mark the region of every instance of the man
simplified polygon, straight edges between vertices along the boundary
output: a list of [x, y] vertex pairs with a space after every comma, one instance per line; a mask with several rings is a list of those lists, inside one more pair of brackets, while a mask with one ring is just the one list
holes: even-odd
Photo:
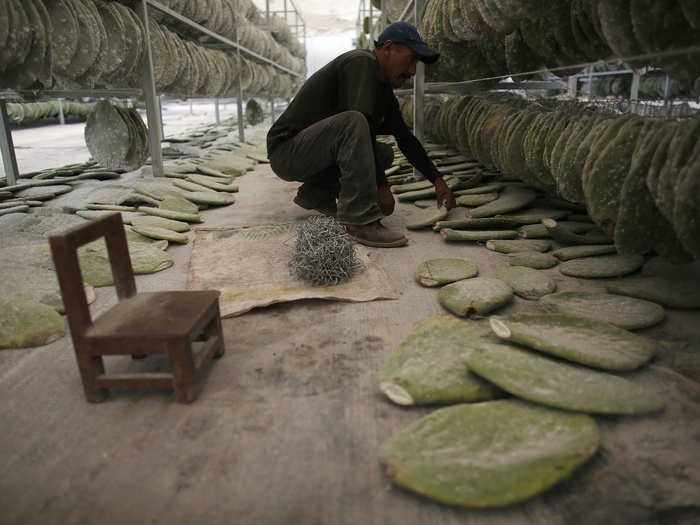
[[403, 233], [388, 229], [381, 224], [380, 219], [394, 212], [395, 202], [383, 172], [392, 164], [393, 152], [390, 146], [376, 142], [376, 134], [391, 134], [408, 160], [435, 185], [438, 205], [451, 209], [455, 204], [454, 197], [420, 143], [402, 120], [398, 103], [393, 91], [415, 74], [418, 59], [430, 64], [439, 58], [439, 53], [431, 49], [420, 37], [414, 26], [404, 22], [398, 22], [388, 26], [379, 37], [374, 50], [355, 50], [342, 54], [311, 76], [304, 84], [286, 110], [273, 125], [267, 136], [268, 155], [274, 172], [283, 180], [303, 182], [293, 202], [306, 209], [314, 209], [336, 217], [356, 241], [370, 246], [391, 247], [405, 245], [407, 240]]

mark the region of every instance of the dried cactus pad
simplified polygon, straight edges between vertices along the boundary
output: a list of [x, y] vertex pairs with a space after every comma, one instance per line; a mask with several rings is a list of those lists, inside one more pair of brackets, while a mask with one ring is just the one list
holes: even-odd
[[636, 298], [604, 293], [582, 292], [569, 291], [552, 294], [540, 299], [540, 305], [545, 311], [561, 313], [609, 323], [625, 329], [632, 330], [648, 327], [657, 324], [663, 320], [665, 313], [663, 307], [655, 303]]
[[379, 454], [387, 474], [393, 483], [443, 503], [479, 508], [503, 506], [526, 500], [546, 490], [567, 477], [595, 453], [599, 443], [598, 426], [590, 416], [554, 410], [517, 400], [501, 400], [471, 405], [465, 404], [440, 409], [419, 420], [384, 443]]
[[448, 284], [460, 280], [475, 277], [478, 273], [478, 267], [473, 263], [462, 259], [450, 258], [441, 258], [426, 261], [419, 263], [414, 271], [414, 275], [420, 284], [430, 287]]
[[607, 291], [611, 293], [639, 298], [654, 302], [670, 308], [695, 309], [700, 309], [700, 288], [697, 281], [688, 281], [658, 277], [641, 277], [643, 278], [627, 279], [611, 283], [606, 286]]
[[635, 369], [650, 360], [655, 355], [655, 343], [649, 339], [604, 322], [561, 314], [522, 314], [508, 317], [491, 317], [490, 322], [491, 328], [498, 337], [568, 360], [596, 368], [625, 371]]
[[501, 391], [489, 383], [470, 373], [463, 361], [463, 354], [469, 350], [469, 342], [494, 337], [486, 323], [456, 319], [452, 316], [444, 315], [429, 318], [418, 324], [405, 340], [396, 347], [386, 360], [381, 375], [380, 390], [398, 405], [443, 404], [486, 400], [501, 396]]
[[634, 272], [641, 268], [644, 263], [644, 257], [639, 255], [621, 256], [623, 255], [607, 255], [605, 256], [586, 257], [567, 261], [559, 265], [559, 269], [562, 274], [574, 277], [589, 278], [602, 278], [623, 276]]
[[521, 266], [508, 266], [500, 268], [497, 272], [496, 277], [502, 280], [510, 286], [517, 295], [526, 299], [537, 299], [548, 294], [553, 293], [556, 289], [556, 282], [547, 274], [538, 270]]
[[472, 279], [459, 281], [442, 287], [438, 294], [439, 300], [443, 306], [458, 316], [469, 317], [473, 315], [484, 315], [508, 303], [514, 297], [512, 288], [499, 279], [477, 277]]
[[607, 373], [595, 371], [588, 368], [553, 360], [523, 348], [505, 344], [482, 343], [479, 347], [466, 356], [466, 360], [470, 370], [480, 375], [513, 395], [548, 406], [576, 411], [606, 414], [639, 414], [655, 412], [663, 408], [663, 401], [658, 395], [645, 389], [626, 379]]

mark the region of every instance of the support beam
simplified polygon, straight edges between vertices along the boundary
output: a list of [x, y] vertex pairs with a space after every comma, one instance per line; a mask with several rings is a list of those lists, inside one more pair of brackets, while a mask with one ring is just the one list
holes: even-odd
[[641, 75], [638, 71], [634, 71], [633, 75], [630, 93], [630, 113], [636, 113], [638, 109], [639, 99], [639, 89], [640, 85]]
[[220, 125], [220, 113], [219, 100], [217, 97], [215, 100], [215, 116], [216, 126]]
[[58, 101], [59, 111], [59, 121], [61, 125], [65, 125], [65, 118], [63, 104], [63, 99], [59, 97]]
[[[243, 143], [245, 140], [244, 126], [243, 115], [243, 95], [241, 75], [240, 71], [241, 57], [241, 53], [240, 48], [237, 48], [237, 53], [239, 65], [239, 72], [237, 81], [238, 85], [237, 110], [237, 117], [239, 136], [239, 142]], [[239, 33], [237, 28], [236, 31], [236, 43], [240, 42], [239, 41]]]
[[7, 102], [4, 100], [0, 100], [0, 149], [2, 153], [3, 162], [6, 181], [8, 186], [15, 185], [19, 176], [14, 147], [11, 132], [9, 125], [9, 119], [7, 111]]
[[[413, 117], [413, 133], [420, 142], [424, 142], [424, 106], [425, 84], [425, 64], [420, 60], [416, 67], [416, 74], [414, 78], [413, 107], [414, 112]], [[425, 0], [414, 0], [414, 15], [417, 27], [420, 23], [420, 15], [424, 6]], [[414, 168], [414, 178], [424, 178], [424, 175], [419, 172]]]
[[160, 101], [156, 92], [155, 81], [153, 77], [153, 59], [151, 45], [151, 39], [148, 18], [148, 9], [147, 0], [141, 0], [137, 10], [145, 31], [146, 51], [143, 72], [143, 89], [146, 105], [149, 135], [152, 167], [154, 176], [163, 176], [163, 159], [161, 146], [162, 136], [162, 124], [160, 108]]

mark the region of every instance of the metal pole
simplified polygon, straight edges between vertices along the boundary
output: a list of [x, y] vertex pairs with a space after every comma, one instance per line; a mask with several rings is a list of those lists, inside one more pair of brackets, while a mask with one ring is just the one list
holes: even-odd
[[193, 103], [191, 98], [190, 101], [190, 114], [193, 115]]
[[592, 83], [593, 73], [593, 67], [594, 66], [590, 65], [587, 72], [588, 74], [588, 99], [590, 100], [592, 99], [593, 87]]
[[158, 95], [158, 105], [159, 115], [160, 129], [161, 139], [165, 136], [164, 129], [163, 119], [162, 102], [163, 95], [161, 94], [162, 95]]
[[[242, 63], [240, 48], [237, 48], [237, 52], [239, 65], [238, 84], [237, 113], [237, 117], [239, 133], [239, 140], [242, 144], [245, 140], [244, 126], [243, 117], [243, 105], [242, 101], [243, 99], [242, 80], [241, 82], [243, 64]], [[236, 31], [236, 43], [239, 43], [239, 33], [237, 28]]]
[[[420, 142], [424, 142], [424, 105], [425, 83], [425, 64], [420, 60], [416, 67], [416, 74], [414, 78], [413, 107], [413, 133]], [[420, 23], [420, 15], [425, 0], [414, 0], [414, 15], [417, 27]], [[424, 176], [414, 168], [414, 178], [423, 178]]]
[[270, 97], [271, 118], [271, 123], [274, 124], [275, 120], [275, 101], [274, 97]]
[[409, 0], [409, 1], [403, 11], [399, 17], [399, 21], [404, 21], [407, 17], [411, 11], [414, 3], [413, 0]]
[[670, 116], [671, 109], [670, 96], [670, 77], [666, 73], [664, 88], [664, 95], [665, 115], [666, 117]]
[[630, 112], [636, 113], [637, 108], [639, 99], [639, 89], [640, 85], [641, 75], [637, 70], [633, 74], [630, 95]]
[[575, 99], [577, 95], [577, 90], [578, 78], [576, 75], [572, 75], [568, 77], [568, 96]]
[[59, 97], [58, 101], [59, 111], [59, 121], [61, 125], [65, 125], [65, 118], [63, 106], [63, 102], [62, 104], [63, 99]]
[[220, 125], [220, 115], [219, 100], [217, 97], [215, 100], [215, 114], [216, 124], [219, 125]]
[[269, 0], [266, 0], [265, 4], [266, 6], [266, 21], [268, 29], [269, 31], [270, 25], [270, 9]]
[[9, 119], [7, 111], [7, 102], [0, 99], [0, 117], [1, 121], [0, 126], [0, 149], [2, 153], [3, 162], [7, 185], [15, 185], [19, 175], [11, 132], [9, 125]]
[[288, 9], [287, 6], [287, 0], [284, 0], [284, 9], [285, 23], [287, 20], [287, 13]]
[[163, 159], [161, 146], [162, 134], [162, 123], [160, 109], [159, 99], [157, 95], [153, 73], [153, 58], [152, 54], [150, 32], [148, 20], [148, 11], [147, 0], [142, 0], [138, 7], [138, 13], [145, 29], [146, 45], [146, 58], [143, 71], [143, 90], [146, 102], [147, 115], [151, 155], [152, 167], [154, 176], [163, 176]]

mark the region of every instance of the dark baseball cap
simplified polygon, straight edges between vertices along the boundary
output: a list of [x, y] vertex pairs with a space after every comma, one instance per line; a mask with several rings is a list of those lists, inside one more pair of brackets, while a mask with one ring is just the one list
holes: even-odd
[[424, 63], [433, 63], [439, 58], [440, 53], [432, 49], [423, 41], [415, 27], [407, 22], [400, 21], [391, 24], [386, 27], [379, 36], [378, 40], [374, 42], [376, 47], [380, 47], [388, 41], [392, 41], [393, 43], [404, 44], [417, 54]]

